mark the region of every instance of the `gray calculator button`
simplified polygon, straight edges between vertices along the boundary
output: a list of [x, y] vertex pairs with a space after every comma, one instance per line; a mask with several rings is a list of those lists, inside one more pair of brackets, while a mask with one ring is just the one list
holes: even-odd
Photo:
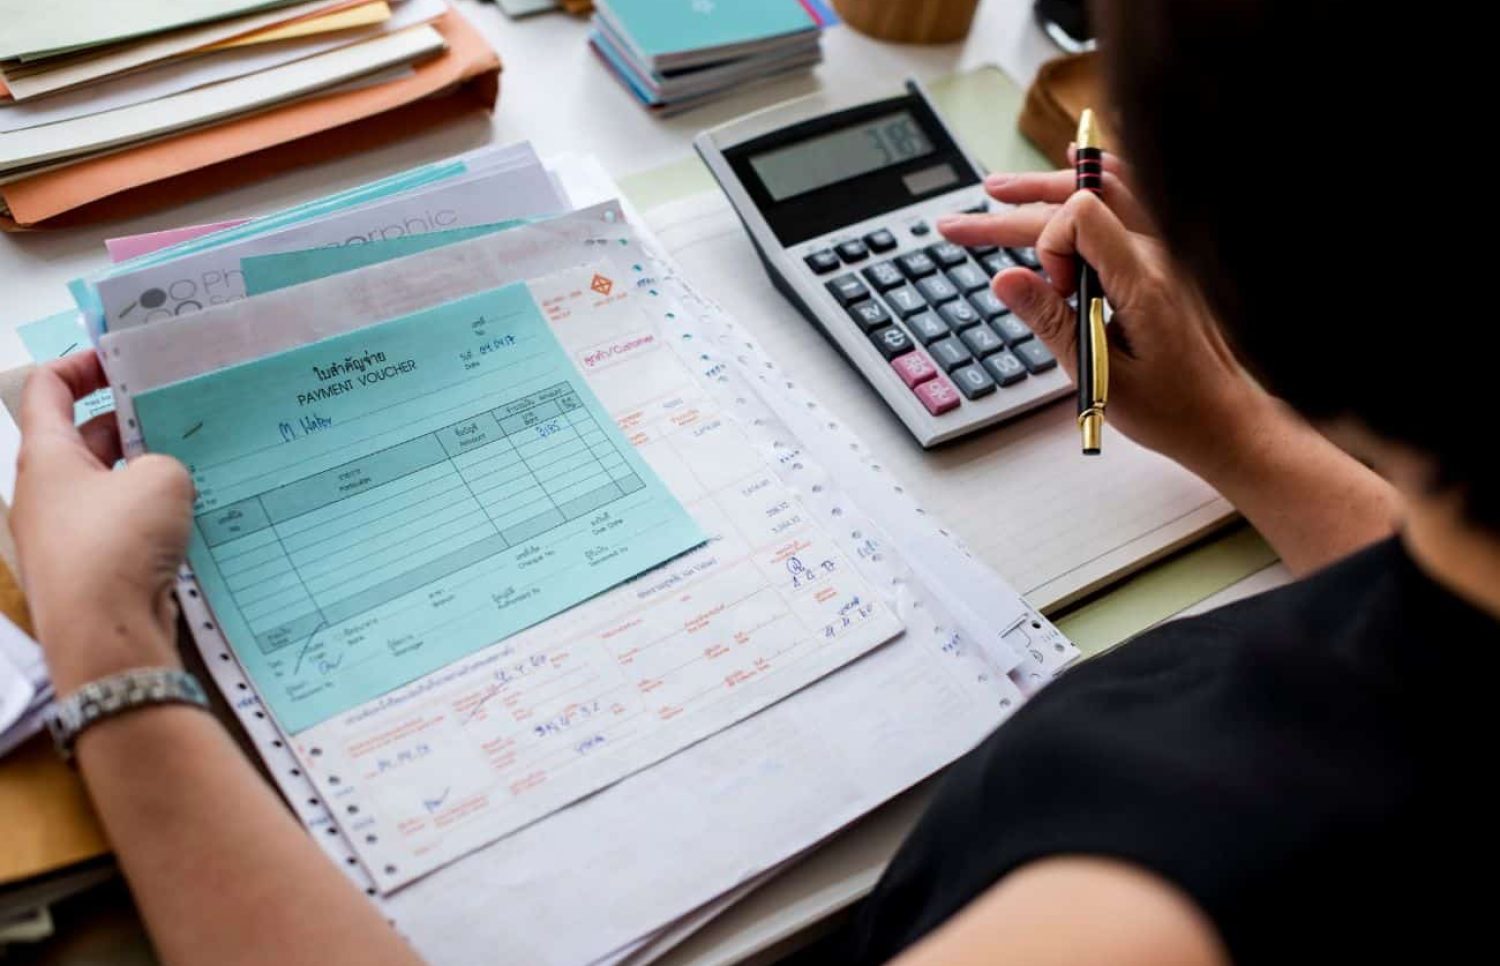
[[919, 280], [915, 283], [917, 288], [930, 304], [936, 305], [959, 297], [959, 291], [949, 279], [943, 275], [934, 275]]
[[868, 334], [871, 340], [881, 352], [884, 358], [888, 361], [912, 351], [913, 343], [904, 331], [895, 326], [890, 326]]
[[912, 235], [917, 236], [924, 236], [928, 234], [930, 230], [929, 225], [924, 221], [920, 221], [911, 225], [909, 229]]
[[824, 249], [811, 253], [805, 257], [805, 263], [815, 274], [825, 274], [836, 269], [840, 266], [840, 262], [836, 254], [830, 249]]
[[841, 306], [846, 307], [869, 297], [869, 289], [853, 274], [844, 274], [826, 283], [826, 287]]
[[1042, 267], [1035, 248], [1029, 247], [1027, 248], [1012, 248], [1008, 249], [1009, 254], [1019, 263], [1034, 270], [1038, 270]]
[[960, 298], [938, 307], [938, 312], [951, 329], [958, 331], [977, 324], [981, 321], [980, 314], [964, 299]]
[[968, 300], [984, 319], [991, 320], [1008, 312], [1008, 308], [987, 287], [982, 290], [969, 294]]
[[951, 268], [967, 261], [967, 255], [965, 249], [950, 242], [945, 242], [927, 247], [927, 252], [933, 260], [944, 268]]
[[1007, 386], [1023, 380], [1027, 377], [1026, 366], [1009, 351], [1003, 351], [984, 358], [983, 365], [993, 378], [1002, 386]]
[[904, 285], [884, 293], [885, 299], [899, 317], [904, 318], [926, 309], [928, 303], [909, 285]]
[[889, 230], [881, 229], [864, 236], [864, 241], [871, 251], [878, 253], [889, 251], [897, 247], [897, 240]]
[[936, 315], [930, 311], [924, 311], [911, 316], [905, 320], [907, 326], [911, 331], [924, 345], [945, 337], [951, 334], [949, 327]]
[[848, 311], [850, 315], [864, 332], [871, 332], [891, 323], [891, 315], [882, 304], [874, 300], [867, 300], [849, 307]]
[[862, 274], [877, 291], [884, 291], [902, 284], [906, 281], [901, 271], [890, 261], [878, 263], [865, 268]]
[[998, 250], [998, 246], [994, 245], [982, 245], [978, 246], [969, 246], [968, 251], [975, 259], [982, 259], [983, 257], [993, 253]]
[[931, 275], [937, 271], [937, 266], [925, 252], [914, 252], [898, 257], [897, 262], [908, 278], [915, 279]]
[[987, 326], [977, 325], [964, 330], [959, 336], [976, 357], [982, 358], [1004, 349], [1005, 345], [1004, 341]]
[[995, 390], [996, 384], [984, 368], [977, 364], [970, 364], [957, 369], [950, 374], [952, 380], [964, 394], [968, 398], [972, 400], [988, 394]]
[[869, 253], [863, 241], [851, 240], [842, 243], [836, 246], [837, 254], [847, 263], [857, 262], [867, 257]]
[[1040, 373], [1054, 368], [1057, 363], [1055, 358], [1040, 340], [1033, 339], [1014, 347], [1014, 352], [1032, 374]]
[[1001, 250], [981, 258], [984, 269], [992, 276], [1011, 268], [1020, 266], [1007, 252]]
[[990, 324], [998, 335], [1005, 341], [1008, 346], [1013, 348], [1019, 344], [1032, 339], [1033, 333], [1026, 324], [1012, 314], [1008, 313], [992, 320]]
[[958, 338], [951, 336], [928, 345], [928, 352], [945, 370], [950, 372], [972, 361], [973, 357], [969, 350]]
[[975, 264], [966, 262], [951, 269], [948, 273], [948, 277], [957, 288], [964, 293], [968, 293], [988, 288], [990, 278]]

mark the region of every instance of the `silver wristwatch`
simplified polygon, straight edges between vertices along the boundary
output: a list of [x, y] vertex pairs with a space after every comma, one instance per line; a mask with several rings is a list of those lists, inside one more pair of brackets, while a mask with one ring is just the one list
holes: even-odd
[[67, 761], [72, 761], [72, 749], [80, 734], [97, 722], [140, 707], [164, 704], [185, 704], [208, 708], [208, 700], [203, 688], [193, 676], [182, 670], [161, 668], [144, 668], [122, 672], [87, 684], [71, 695], [53, 705], [47, 712], [46, 722], [59, 754]]

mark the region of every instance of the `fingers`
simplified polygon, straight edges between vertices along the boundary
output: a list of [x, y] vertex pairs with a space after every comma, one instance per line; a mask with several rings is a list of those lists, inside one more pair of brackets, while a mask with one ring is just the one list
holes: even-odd
[[161, 495], [175, 502], [188, 505], [195, 499], [196, 491], [191, 475], [185, 466], [173, 457], [154, 453], [140, 456], [131, 460], [125, 472], [145, 482], [147, 490]]
[[80, 399], [95, 391], [106, 387], [108, 383], [98, 353], [91, 351], [74, 353], [48, 363], [47, 367], [57, 374], [68, 387], [75, 400]]
[[1010, 247], [1032, 247], [1058, 209], [1055, 205], [1036, 204], [990, 214], [960, 214], [937, 219], [936, 228], [949, 241], [963, 246], [996, 245]]
[[1112, 304], [1118, 308], [1129, 305], [1132, 293], [1146, 275], [1146, 270], [1135, 238], [1114, 213], [1097, 197], [1087, 192], [1079, 192], [1061, 207], [1038, 239], [1036, 246], [1038, 257], [1057, 291], [1069, 295], [1076, 289], [1076, 257], [1080, 255], [1096, 269]]
[[1010, 308], [1015, 315], [1028, 324], [1039, 339], [1043, 341], [1069, 374], [1076, 377], [1076, 363], [1077, 323], [1076, 314], [1069, 304], [1047, 281], [1028, 269], [1007, 269], [993, 279], [992, 288], [996, 296]]
[[79, 433], [90, 452], [106, 467], [113, 465], [123, 457], [116, 414], [113, 410], [96, 416], [79, 428]]
[[[1076, 190], [1076, 174], [1072, 171], [990, 175], [985, 182], [986, 191], [997, 200], [1009, 204], [1022, 205], [1040, 202], [1052, 204], [1064, 204]], [[1150, 221], [1143, 208], [1125, 183], [1117, 175], [1106, 172], [1102, 179], [1102, 197], [1105, 202], [1132, 231], [1150, 231]]]

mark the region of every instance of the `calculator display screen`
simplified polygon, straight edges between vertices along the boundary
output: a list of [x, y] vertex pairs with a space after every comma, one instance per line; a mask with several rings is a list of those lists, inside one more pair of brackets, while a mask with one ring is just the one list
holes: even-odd
[[898, 165], [933, 153], [936, 149], [910, 111], [901, 111], [749, 157], [750, 163], [773, 200], [781, 201], [878, 170]]

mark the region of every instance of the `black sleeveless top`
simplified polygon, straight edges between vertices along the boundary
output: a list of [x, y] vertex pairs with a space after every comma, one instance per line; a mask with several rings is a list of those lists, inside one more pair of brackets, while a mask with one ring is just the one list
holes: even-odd
[[[1414, 962], [1435, 962], [1433, 937], [1453, 934], [1455, 907], [1441, 907], [1467, 889], [1434, 868], [1456, 857], [1439, 843], [1457, 831], [1468, 840], [1492, 836], [1439, 811], [1440, 743], [1463, 733], [1448, 730], [1463, 682], [1487, 677], [1500, 636], [1500, 624], [1426, 578], [1394, 538], [1367, 549], [1303, 581], [1194, 619], [1172, 622], [1067, 673], [951, 769], [926, 813], [873, 892], [839, 931], [792, 959], [815, 964], [883, 963], [940, 925], [1013, 869], [1040, 858], [1062, 854], [1116, 857], [1153, 871], [1183, 889], [1211, 919], [1236, 963], [1383, 963], [1408, 945], [1424, 951]], [[1490, 783], [1487, 752], [1462, 764], [1474, 782]], [[1489, 851], [1477, 860], [1487, 880]]]

